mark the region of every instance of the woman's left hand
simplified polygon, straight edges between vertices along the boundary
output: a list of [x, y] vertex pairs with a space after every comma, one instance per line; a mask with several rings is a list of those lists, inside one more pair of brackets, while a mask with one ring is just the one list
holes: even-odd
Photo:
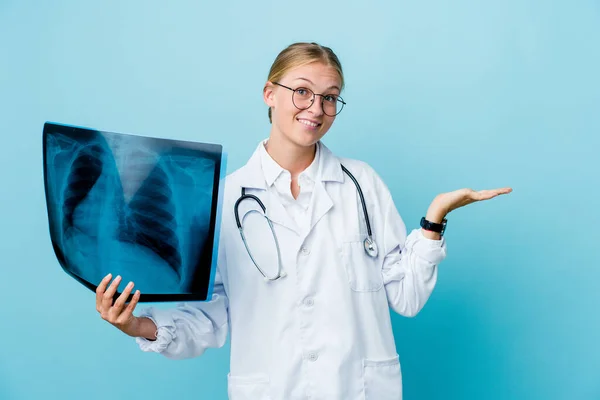
[[[477, 191], [470, 189], [461, 189], [454, 191], [440, 194], [434, 199], [429, 208], [426, 215], [426, 219], [432, 222], [441, 223], [448, 213], [454, 210], [472, 203], [491, 199], [498, 196], [512, 192], [512, 188], [503, 188]], [[439, 234], [427, 231], [423, 231], [426, 236], [433, 239], [439, 239]]]
[[498, 189], [475, 191], [471, 189], [462, 189], [438, 195], [432, 204], [445, 212], [443, 216], [454, 210], [472, 203], [491, 199], [500, 195], [509, 193], [513, 190], [510, 188], [502, 188]]

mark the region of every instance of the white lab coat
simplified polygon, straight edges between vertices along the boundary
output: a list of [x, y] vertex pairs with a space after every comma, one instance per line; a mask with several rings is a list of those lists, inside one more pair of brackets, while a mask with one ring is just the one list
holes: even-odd
[[[258, 149], [246, 164], [226, 178], [217, 272], [212, 301], [186, 303], [169, 310], [148, 307], [140, 313], [156, 322], [159, 334], [156, 342], [136, 338], [142, 350], [158, 352], [169, 358], [179, 359], [200, 356], [208, 347], [221, 347], [230, 334], [231, 353], [228, 392], [230, 400], [293, 400], [297, 399], [326, 400], [398, 400], [402, 398], [401, 368], [390, 321], [390, 308], [404, 316], [414, 316], [423, 308], [436, 284], [437, 266], [446, 256], [445, 240], [429, 240], [416, 228], [409, 235], [385, 184], [368, 164], [355, 160], [338, 158], [319, 141], [321, 156], [318, 178], [314, 188], [312, 214], [308, 234], [300, 234], [275, 193], [267, 192]], [[288, 276], [267, 284], [248, 256], [235, 222], [233, 205], [240, 195], [242, 185], [264, 202], [280, 244], [282, 265]], [[249, 246], [258, 262], [273, 275], [276, 271], [276, 249], [264, 220], [248, 217], [245, 225]], [[366, 231], [361, 204], [355, 185], [342, 171], [340, 163], [344, 164], [356, 178], [362, 187], [374, 236], [379, 248], [379, 257], [373, 260], [364, 253], [362, 244]], [[250, 209], [258, 209], [257, 203], [246, 200], [240, 204], [240, 218]]]

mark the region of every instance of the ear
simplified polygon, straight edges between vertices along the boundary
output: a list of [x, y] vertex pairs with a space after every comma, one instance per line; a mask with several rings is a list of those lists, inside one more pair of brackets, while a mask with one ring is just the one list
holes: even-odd
[[270, 107], [274, 107], [274, 86], [271, 82], [267, 82], [263, 90], [263, 99], [266, 104]]

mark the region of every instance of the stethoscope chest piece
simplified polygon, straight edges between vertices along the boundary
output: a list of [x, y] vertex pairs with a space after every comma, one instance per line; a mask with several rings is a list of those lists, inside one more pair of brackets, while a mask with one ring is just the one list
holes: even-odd
[[364, 248], [366, 253], [371, 257], [376, 258], [378, 254], [378, 248], [376, 242], [371, 238], [373, 237], [368, 236], [364, 241]]

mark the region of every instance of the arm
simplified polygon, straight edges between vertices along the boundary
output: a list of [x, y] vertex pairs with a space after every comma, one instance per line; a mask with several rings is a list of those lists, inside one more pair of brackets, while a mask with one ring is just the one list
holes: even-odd
[[[385, 249], [390, 249], [386, 254], [383, 267], [383, 276], [390, 307], [399, 314], [406, 316], [415, 316], [423, 307], [431, 295], [437, 280], [437, 267], [446, 258], [446, 244], [444, 239], [437, 233], [422, 229], [413, 231], [406, 239], [406, 228], [394, 204], [389, 192], [387, 201], [384, 236]], [[427, 210], [426, 217], [429, 221], [439, 223], [453, 210], [478, 201], [487, 200], [512, 191], [509, 187], [504, 189], [486, 190], [477, 192], [470, 189], [463, 189], [438, 195], [432, 202]]]
[[[394, 204], [392, 198], [388, 196], [385, 215], [385, 224], [383, 236], [386, 253], [383, 265], [383, 277], [389, 305], [394, 311], [403, 316], [412, 317], [418, 314], [429, 298], [436, 284], [438, 271], [437, 266], [446, 258], [446, 244], [443, 238], [439, 239], [440, 234], [414, 229], [407, 238], [405, 225]], [[438, 234], [438, 238], [432, 238], [427, 236], [433, 236]]]
[[136, 340], [142, 351], [156, 352], [173, 359], [183, 359], [201, 356], [207, 348], [219, 348], [223, 346], [226, 340], [228, 332], [228, 300], [219, 273], [217, 272], [212, 301], [204, 302], [193, 302], [183, 303], [172, 309], [158, 309], [152, 307], [142, 310], [139, 317], [140, 327], [136, 335]]

